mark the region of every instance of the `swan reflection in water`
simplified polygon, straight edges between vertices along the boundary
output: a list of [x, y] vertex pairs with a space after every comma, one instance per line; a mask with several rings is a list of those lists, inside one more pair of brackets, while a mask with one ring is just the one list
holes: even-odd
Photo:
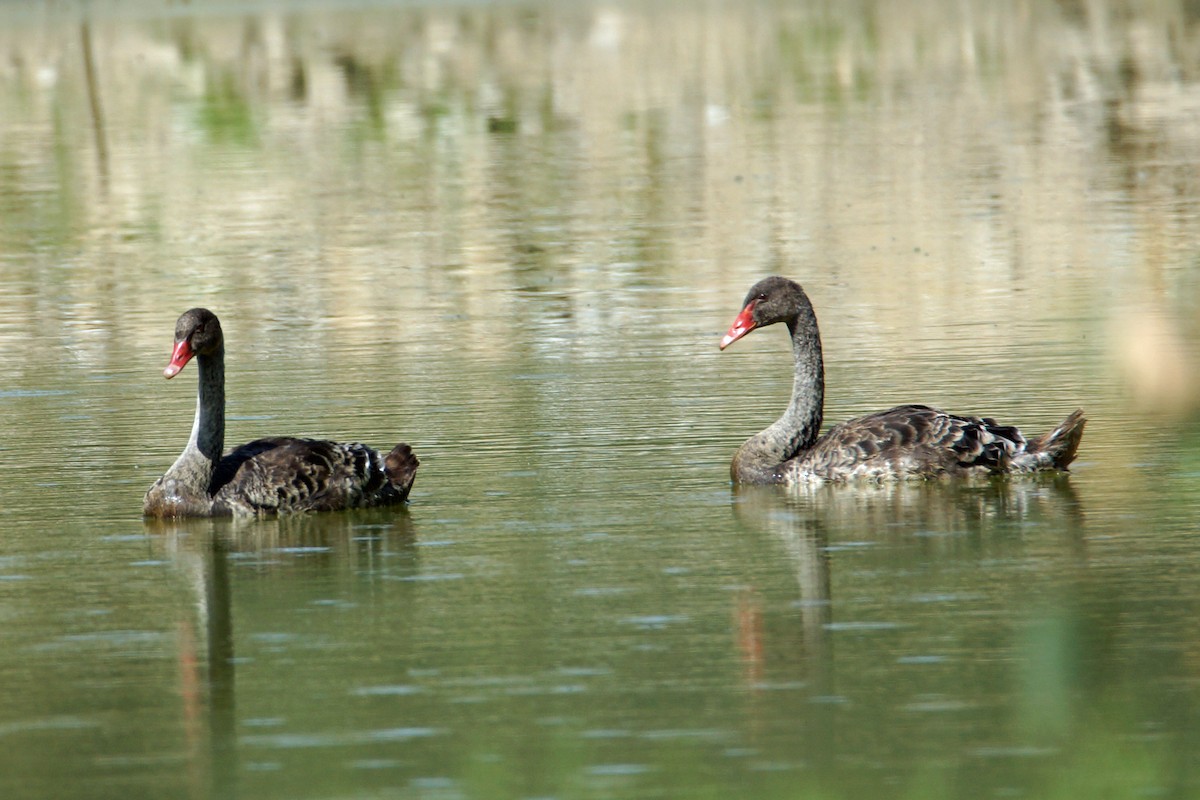
[[[769, 563], [784, 563], [794, 575], [799, 600], [787, 603], [787, 616], [798, 609], [799, 629], [793, 623], [766, 625], [761, 587], [751, 586], [738, 596], [735, 618], [739, 648], [750, 687], [792, 678], [806, 682], [814, 697], [835, 697], [831, 632], [837, 628], [836, 571], [840, 552], [885, 542], [903, 559], [977, 561], [995, 557], [997, 550], [1021, 546], [1022, 538], [1035, 531], [1052, 536], [1055, 548], [1067, 547], [1079, 561], [1083, 558], [1082, 511], [1067, 475], [1047, 475], [979, 480], [907, 481], [790, 487], [734, 485], [731, 507], [746, 536], [769, 534], [775, 542], [757, 542]], [[768, 631], [786, 630], [784, 643], [767, 641]], [[767, 598], [766, 607], [781, 608], [780, 598]]]
[[233, 598], [230, 563], [287, 579], [289, 573], [319, 569], [347, 571], [357, 577], [385, 574], [402, 577], [418, 571], [414, 529], [409, 514], [391, 509], [365, 509], [325, 515], [293, 515], [262, 520], [194, 519], [144, 520], [148, 534], [187, 582], [193, 611], [181, 613], [175, 625], [183, 722], [188, 748], [188, 770], [194, 796], [235, 797], [238, 771]]

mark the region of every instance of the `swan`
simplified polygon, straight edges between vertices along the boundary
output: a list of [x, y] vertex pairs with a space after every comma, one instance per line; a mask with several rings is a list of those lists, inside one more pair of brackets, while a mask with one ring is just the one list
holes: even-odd
[[177, 319], [172, 357], [163, 375], [170, 380], [194, 357], [198, 366], [198, 400], [192, 431], [185, 449], [169, 469], [145, 493], [143, 508], [145, 516], [162, 518], [265, 515], [399, 504], [407, 500], [419, 462], [408, 444], [398, 444], [386, 456], [363, 444], [290, 437], [273, 437], [251, 441], [222, 456], [225, 424], [224, 340], [220, 323], [215, 313], [203, 308], [191, 308]]
[[720, 351], [757, 328], [785, 322], [792, 338], [795, 380], [789, 407], [777, 421], [742, 444], [731, 461], [731, 479], [738, 484], [802, 484], [863, 478], [882, 480], [997, 473], [1023, 473], [1047, 470], [1066, 470], [1076, 455], [1086, 421], [1082, 409], [1076, 410], [1050, 432], [1029, 440], [1016, 427], [1000, 424], [993, 419], [953, 414], [924, 405], [905, 405], [842, 422], [820, 435], [823, 413], [824, 376], [821, 340], [816, 316], [807, 294], [799, 284], [779, 275], [760, 280], [747, 292], [741, 311], [719, 344]]

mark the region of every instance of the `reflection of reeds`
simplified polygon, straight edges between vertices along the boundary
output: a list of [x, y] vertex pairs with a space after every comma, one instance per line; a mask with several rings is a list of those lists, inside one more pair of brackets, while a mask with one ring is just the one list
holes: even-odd
[[[405, 9], [350, 13], [171, 18], [95, 20], [97, 79], [111, 107], [113, 201], [105, 202], [79, 125], [54, 126], [58, 111], [84, 119], [86, 105], [40, 102], [51, 92], [78, 98], [85, 76], [67, 58], [79, 36], [65, 19], [19, 20], [0, 34], [9, 90], [0, 94], [0, 110], [27, 133], [8, 139], [7, 159], [27, 166], [6, 191], [18, 196], [43, 192], [52, 151], [66, 155], [54, 193], [83, 193], [77, 210], [53, 238], [88, 250], [74, 270], [108, 272], [133, 239], [147, 238], [185, 285], [166, 280], [157, 261], [122, 265], [152, 289], [114, 300], [146, 313], [150, 300], [182, 306], [199, 286], [240, 287], [247, 312], [273, 291], [278, 303], [352, 323], [339, 335], [354, 336], [414, 305], [379, 289], [390, 282], [453, 298], [452, 306], [492, 321], [516, 300], [496, 293], [530, 281], [511, 270], [534, 247], [557, 280], [565, 271], [578, 291], [600, 291], [652, 268], [732, 295], [775, 258], [821, 282], [844, 271], [858, 299], [876, 309], [881, 331], [956, 317], [964, 299], [1025, 292], [1029, 313], [1049, 318], [1065, 301], [1086, 309], [1095, 270], [1105, 264], [1092, 236], [1071, 235], [1090, 220], [1101, 235], [1140, 225], [1131, 208], [1187, 175], [1195, 162], [1196, 48], [1174, 46], [1197, 36], [1178, 3], [1126, 13], [1118, 2], [1065, 14], [1058, 6], [915, 3], [808, 7], [783, 4], [624, 7]], [[27, 226], [9, 226], [2, 234], [8, 250], [26, 243]], [[1128, 203], [1097, 203], [1097, 191], [1128, 194]], [[1151, 180], [1122, 184], [1145, 161]], [[892, 277], [912, 288], [901, 300], [893, 296]], [[983, 303], [977, 312], [1001, 322], [1004, 313]], [[474, 346], [499, 346], [500, 338], [474, 336]], [[158, 331], [139, 324], [145, 342]]]
[[81, 27], [80, 33], [83, 57], [84, 72], [94, 135], [94, 144], [97, 160], [96, 170], [98, 175], [100, 190], [103, 195], [107, 195], [108, 181], [108, 152], [103, 107], [96, 78], [90, 27], [86, 22]]
[[[368, 351], [422, 384], [454, 358], [464, 375], [486, 357], [502, 372], [565, 353], [579, 338], [642, 328], [653, 315], [701, 307], [714, 335], [751, 279], [769, 270], [785, 271], [810, 286], [826, 331], [834, 387], [844, 370], [872, 374], [885, 364], [898, 370], [896, 396], [830, 397], [854, 411], [915, 399], [996, 413], [979, 387], [1014, 371], [1013, 351], [1090, 340], [1111, 299], [1153, 282], [1176, 294], [1189, 288], [1170, 278], [1196, 245], [1187, 209], [1200, 202], [1195, 125], [1199, 104], [1197, 30], [1181, 2], [1131, 9], [1122, 4], [1000, 6], [946, 3], [499, 6], [186, 16], [95, 16], [89, 24], [97, 96], [104, 96], [109, 192], [98, 169], [76, 20], [28, 14], [0, 27], [0, 114], [6, 125], [0, 157], [0, 252], [12, 253], [0, 298], [0, 376], [19, 380], [31, 329], [88, 364], [110, 371], [164, 352], [165, 321], [198, 302], [218, 307], [240, 345]], [[1051, 372], [1034, 354], [1019, 370], [1046, 410], [1084, 402], [1089, 377]], [[362, 361], [321, 365], [334, 385], [349, 373], [361, 387]], [[949, 356], [975, 370], [947, 369], [931, 393], [928, 368]], [[464, 378], [464, 401], [490, 398], [493, 389]], [[609, 335], [607, 345], [638, 352], [638, 338]], [[278, 353], [258, 351], [263, 371]]]

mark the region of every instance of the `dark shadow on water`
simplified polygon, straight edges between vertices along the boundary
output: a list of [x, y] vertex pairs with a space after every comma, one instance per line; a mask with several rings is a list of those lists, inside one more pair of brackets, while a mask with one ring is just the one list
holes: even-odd
[[945, 542], [941, 549], [951, 551], [985, 536], [1025, 536], [1046, 530], [1059, 530], [1082, 548], [1083, 509], [1067, 474], [1003, 477], [976, 481], [939, 481], [828, 485], [784, 489], [776, 487], [734, 487], [734, 510], [738, 521], [749, 530], [770, 531], [793, 538], [798, 530], [828, 536], [832, 545], [847, 541], [896, 541], [916, 537]]
[[227, 552], [236, 556], [242, 564], [251, 564], [267, 571], [309, 568], [321, 564], [351, 565], [354, 569], [372, 571], [382, 553], [403, 553], [415, 563], [416, 556], [414, 523], [406, 508], [393, 509], [363, 509], [321, 514], [300, 514], [260, 519], [144, 520], [147, 532], [162, 537], [163, 545], [173, 556], [207, 546], [211, 539], [220, 539]]
[[[834, 676], [832, 644], [828, 628], [832, 620], [832, 597], [828, 531], [822, 520], [799, 498], [776, 487], [734, 486], [733, 513], [748, 535], [768, 533], [777, 541], [782, 562], [794, 573], [798, 594], [794, 612], [786, 613], [787, 622], [768, 620], [769, 610], [781, 606], [777, 598], [763, 597], [763, 590], [753, 586], [741, 592], [735, 615], [738, 643], [745, 669], [747, 687], [768, 704], [767, 693], [754, 690], [769, 687], [774, 674], [794, 676], [805, 683], [808, 696], [825, 701], [837, 698]], [[812, 724], [819, 730], [832, 733], [837, 722], [833, 702], [820, 702], [811, 710]], [[830, 764], [836, 756], [830, 745], [833, 735], [814, 737], [807, 758], [820, 764]], [[757, 712], [766, 720], [769, 711], [764, 707]], [[798, 613], [799, 626], [793, 621]]]
[[278, 557], [302, 552], [304, 570], [328, 568], [347, 561], [359, 569], [372, 570], [384, 552], [403, 552], [410, 571], [417, 572], [415, 537], [412, 521], [406, 509], [370, 509], [318, 515], [297, 515], [261, 520], [145, 520], [146, 529], [189, 584], [194, 595], [195, 614], [185, 614], [176, 622], [180, 691], [189, 752], [188, 775], [194, 797], [232, 798], [237, 796], [239, 764], [236, 704], [236, 669], [231, 562], [254, 557], [254, 568], [269, 572], [296, 569], [298, 560]]
[[[841, 715], [836, 711], [842, 702], [835, 658], [839, 554], [882, 545], [885, 550], [904, 553], [897, 569], [911, 568], [912, 563], [981, 562], [1007, 550], [1020, 550], [1028, 539], [1048, 536], [1057, 549], [1065, 546], [1071, 557], [1084, 563], [1083, 510], [1067, 475], [982, 480], [978, 481], [832, 485], [798, 488], [739, 486], [732, 490], [731, 506], [744, 535], [770, 539], [751, 545], [792, 573], [797, 591], [793, 598], [764, 596], [769, 591], [753, 584], [739, 596], [734, 614], [739, 647], [746, 669], [746, 682], [751, 690], [793, 680], [802, 681], [812, 704], [807, 721], [823, 735], [813, 737], [807, 759], [816, 764], [835, 765], [838, 755], [834, 743]], [[769, 582], [769, 571], [759, 579]]]
[[[973, 553], [987, 537], [1022, 538], [1049, 533], [1066, 542], [1080, 557], [1084, 557], [1084, 511], [1067, 475], [1047, 475], [968, 482], [964, 481], [831, 485], [795, 488], [735, 486], [731, 502], [736, 519], [748, 533], [771, 533], [782, 545], [784, 554], [795, 570], [802, 607], [827, 607], [831, 597], [829, 551], [831, 547], [880, 542], [922, 542], [923, 552], [953, 556]], [[818, 622], [828, 622], [827, 615], [806, 616], [806, 629], [815, 629]]]

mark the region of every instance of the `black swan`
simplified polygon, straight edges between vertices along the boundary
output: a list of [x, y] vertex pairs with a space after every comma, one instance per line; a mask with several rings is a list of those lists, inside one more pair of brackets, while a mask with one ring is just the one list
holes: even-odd
[[1029, 440], [1015, 427], [998, 424], [994, 419], [955, 415], [923, 405], [907, 405], [846, 421], [820, 435], [823, 412], [824, 377], [821, 343], [817, 320], [809, 299], [800, 285], [786, 278], [773, 275], [755, 284], [748, 292], [741, 311], [720, 343], [721, 350], [758, 327], [785, 322], [792, 338], [795, 377], [790, 405], [781, 418], [740, 446], [731, 463], [731, 477], [736, 484], [796, 484], [866, 478], [878, 480], [997, 473], [1019, 473], [1066, 469], [1075, 458], [1086, 421], [1082, 410], [1076, 410], [1051, 432]]
[[166, 473], [151, 486], [144, 497], [144, 514], [154, 517], [260, 515], [390, 505], [406, 501], [420, 463], [407, 444], [400, 443], [385, 456], [363, 444], [288, 437], [263, 438], [241, 446], [222, 456], [224, 435], [225, 389], [223, 333], [217, 316], [205, 308], [193, 308], [177, 319], [173, 355], [163, 374], [168, 379], [177, 374], [194, 356], [198, 365], [198, 402], [192, 433], [183, 452]]

